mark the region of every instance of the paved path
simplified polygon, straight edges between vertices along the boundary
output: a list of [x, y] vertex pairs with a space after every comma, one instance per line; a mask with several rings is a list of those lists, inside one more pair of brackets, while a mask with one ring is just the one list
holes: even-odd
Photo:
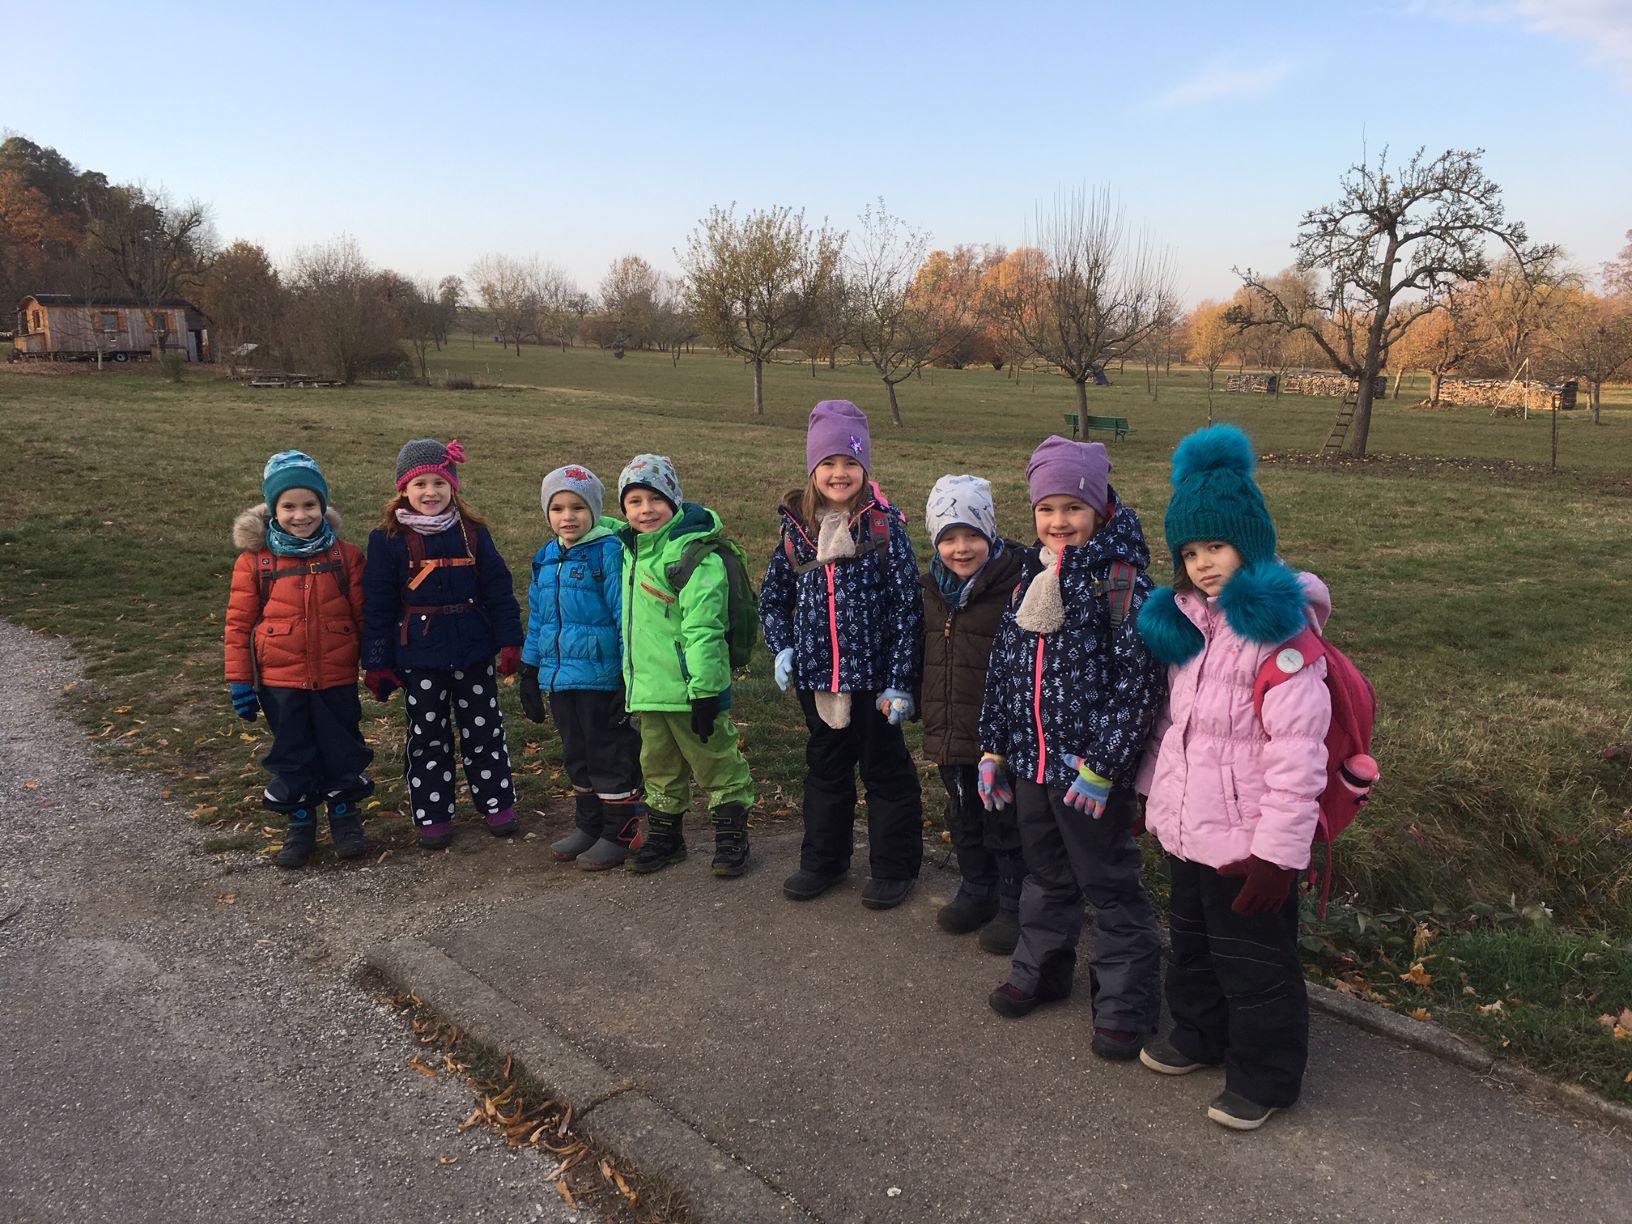
[[736, 882], [709, 876], [706, 850], [653, 878], [614, 874], [504, 906], [484, 922], [432, 937], [426, 956], [443, 954], [518, 1008], [509, 1019], [557, 1035], [618, 1074], [822, 1221], [1321, 1221], [1626, 1221], [1632, 1218], [1632, 1142], [1555, 1107], [1502, 1089], [1461, 1069], [1317, 1014], [1305, 1099], [1254, 1134], [1227, 1133], [1202, 1115], [1221, 1082], [1216, 1071], [1165, 1079], [1132, 1064], [1108, 1065], [1088, 1053], [1089, 1011], [1080, 999], [1015, 1022], [996, 1018], [983, 1001], [1005, 964], [933, 929], [933, 911], [952, 891], [952, 877], [934, 876], [902, 910], [879, 914], [860, 907], [858, 883], [805, 906], [783, 901], [778, 882], [794, 865], [797, 843], [786, 837], [759, 841], [754, 872]]
[[[0, 1134], [0, 1221], [243, 1222], [589, 1220], [568, 1211], [545, 1181], [537, 1153], [512, 1151], [488, 1132], [454, 1130], [471, 1108], [470, 1091], [454, 1079], [429, 1080], [405, 1068], [413, 1049], [397, 1016], [351, 983], [349, 940], [377, 938], [386, 911], [411, 928], [425, 921], [412, 904], [384, 894], [421, 869], [309, 872], [293, 878], [244, 853], [220, 858], [200, 853], [201, 834], [149, 779], [120, 775], [97, 761], [57, 700], [77, 675], [54, 644], [0, 621]], [[464, 914], [443, 895], [438, 918]]]

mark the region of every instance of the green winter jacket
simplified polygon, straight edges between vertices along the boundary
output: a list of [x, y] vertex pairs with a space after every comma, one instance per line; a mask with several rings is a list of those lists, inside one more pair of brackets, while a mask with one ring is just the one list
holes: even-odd
[[688, 544], [721, 536], [722, 524], [715, 512], [695, 503], [683, 502], [677, 515], [657, 531], [642, 534], [625, 525], [617, 530], [624, 551], [623, 600], [623, 675], [629, 710], [688, 711], [691, 699], [721, 695], [723, 708], [729, 708], [731, 677], [726, 633], [728, 622], [728, 586], [724, 563], [713, 552], [703, 558], [677, 597], [667, 578], [668, 568], [680, 560]]

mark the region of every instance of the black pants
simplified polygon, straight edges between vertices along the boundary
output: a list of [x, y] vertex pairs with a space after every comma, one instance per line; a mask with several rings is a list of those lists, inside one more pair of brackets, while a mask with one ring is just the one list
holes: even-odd
[[642, 782], [639, 764], [640, 733], [625, 709], [622, 692], [571, 690], [550, 693], [550, 706], [562, 743], [565, 771], [575, 791], [576, 825], [586, 833], [598, 837], [602, 835], [607, 805], [613, 806], [619, 827], [642, 798]]
[[1015, 783], [1017, 817], [1026, 869], [1019, 909], [1020, 935], [1011, 966], [1010, 983], [1029, 992], [1046, 979], [1065, 972], [1074, 961], [1088, 906], [1094, 911], [1090, 958], [1090, 986], [1095, 1027], [1134, 1033], [1154, 1033], [1158, 1026], [1161, 994], [1159, 929], [1141, 874], [1142, 855], [1129, 831], [1138, 811], [1132, 791], [1120, 787], [1112, 790], [1104, 813], [1098, 820], [1064, 804], [1065, 791], [1018, 778]]
[[871, 876], [883, 880], [916, 879], [922, 862], [922, 800], [917, 771], [899, 726], [894, 726], [877, 710], [877, 693], [852, 692], [851, 722], [845, 729], [830, 728], [817, 714], [813, 694], [802, 689], [798, 695], [810, 734], [803, 802], [805, 830], [801, 853], [801, 868], [825, 874], [838, 874], [849, 868], [857, 797], [856, 776], [858, 769], [867, 797]]
[[1220, 876], [1212, 867], [1168, 856], [1171, 885], [1170, 937], [1172, 953], [1166, 980], [1167, 1001], [1174, 1020], [1173, 1046], [1192, 1059], [1225, 1063], [1227, 1087], [1259, 1105], [1283, 1109], [1297, 1100], [1307, 1059], [1309, 1023], [1306, 986], [1297, 950], [1299, 899], [1295, 888], [1279, 912], [1257, 915], [1240, 915], [1230, 908], [1245, 879]]
[[272, 687], [261, 688], [257, 693], [274, 738], [272, 750], [263, 758], [263, 766], [273, 775], [263, 794], [264, 807], [286, 814], [303, 809], [315, 809], [321, 802], [358, 801], [372, 793], [373, 784], [364, 772], [375, 756], [360, 732], [361, 707], [356, 684], [319, 690]]
[[985, 809], [978, 794], [979, 771], [976, 765], [940, 765], [938, 769], [947, 793], [945, 819], [962, 878], [959, 892], [976, 901], [998, 900], [1000, 908], [1011, 913], [1017, 911], [1024, 872], [1017, 819], [1014, 804], [990, 812]]

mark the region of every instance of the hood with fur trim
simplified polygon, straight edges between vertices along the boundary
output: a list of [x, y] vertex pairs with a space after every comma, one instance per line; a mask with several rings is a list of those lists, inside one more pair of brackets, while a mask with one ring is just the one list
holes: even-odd
[[[1233, 632], [1250, 641], [1272, 645], [1289, 639], [1308, 624], [1319, 631], [1330, 615], [1330, 594], [1324, 583], [1312, 573], [1294, 571], [1279, 561], [1241, 568], [1229, 581], [1215, 601]], [[1138, 630], [1152, 654], [1168, 664], [1183, 664], [1200, 652], [1205, 643], [1202, 628], [1207, 600], [1195, 592], [1179, 599], [1171, 586], [1155, 589], [1138, 613]]]
[[[262, 502], [245, 510], [236, 516], [232, 525], [232, 540], [234, 547], [241, 551], [256, 551], [266, 548], [266, 532], [273, 515], [267, 503]], [[338, 537], [341, 533], [343, 519], [338, 511], [331, 506], [325, 512], [325, 518]]]

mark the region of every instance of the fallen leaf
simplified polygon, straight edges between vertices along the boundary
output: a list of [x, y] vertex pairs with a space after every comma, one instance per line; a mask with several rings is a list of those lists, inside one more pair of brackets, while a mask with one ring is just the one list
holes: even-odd
[[1408, 972], [1399, 975], [1400, 980], [1410, 982], [1422, 989], [1426, 989], [1433, 980], [1433, 975], [1428, 974], [1425, 970], [1422, 961], [1415, 962]]
[[484, 1117], [483, 1111], [478, 1108], [468, 1117], [455, 1128], [458, 1133], [462, 1133], [481, 1123]]
[[570, 1189], [563, 1178], [554, 1182], [555, 1188], [559, 1196], [571, 1209], [576, 1210], [578, 1205]]
[[31, 779], [24, 782], [24, 789], [29, 790], [37, 790], [39, 786], [39, 781]]
[[438, 1155], [438, 1163], [443, 1166], [448, 1166], [456, 1164], [459, 1160], [459, 1156]]
[[1503, 1010], [1503, 1001], [1499, 999], [1489, 1004], [1476, 1005], [1476, 1009], [1480, 1014], [1489, 1015], [1494, 1015], [1501, 1014]]
[[437, 1070], [429, 1066], [420, 1060], [418, 1056], [413, 1057], [415, 1058], [410, 1059], [407, 1065], [421, 1074], [431, 1078], [436, 1078], [438, 1074]]
[[215, 900], [222, 904], [231, 905], [236, 903], [236, 894], [229, 892], [224, 892], [216, 895]]
[[1410, 1012], [1410, 1017], [1415, 1020], [1422, 1021], [1429, 1021], [1432, 1017], [1430, 1011], [1425, 1007], [1419, 1007]]

